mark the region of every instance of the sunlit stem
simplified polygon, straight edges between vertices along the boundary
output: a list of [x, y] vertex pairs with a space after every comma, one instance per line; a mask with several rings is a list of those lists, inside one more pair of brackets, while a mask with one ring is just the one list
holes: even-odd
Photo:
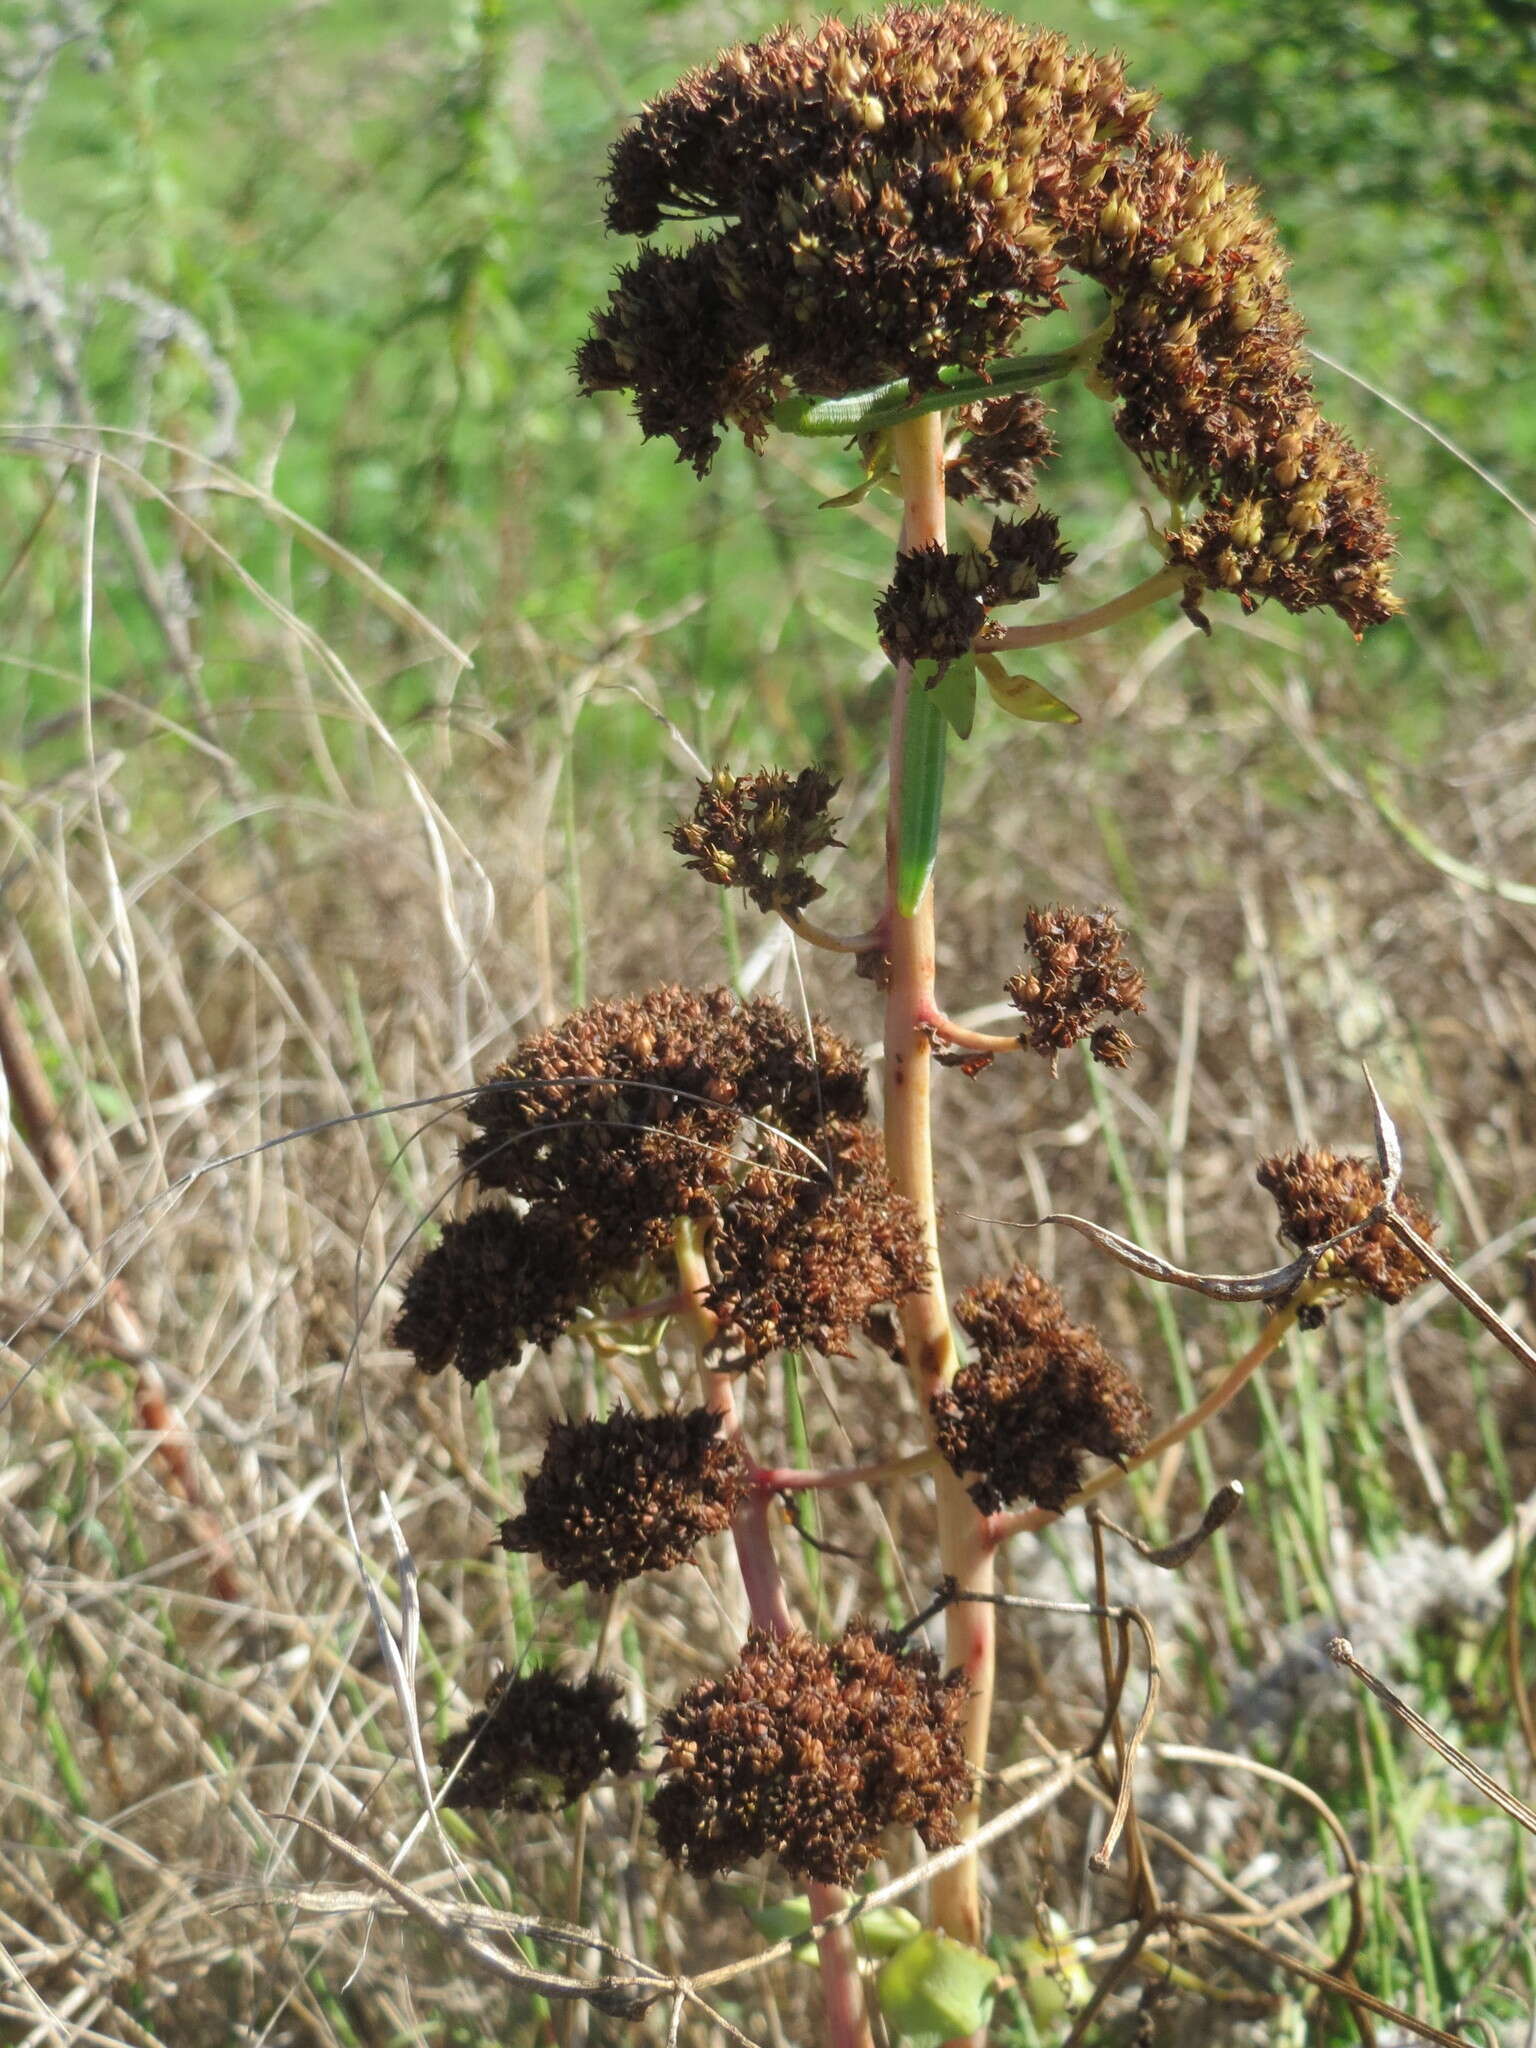
[[861, 954], [869, 951], [881, 943], [882, 934], [877, 929], [850, 935], [839, 934], [825, 929], [800, 913], [781, 910], [778, 914], [782, 920], [797, 937], [818, 948], [844, 954]]
[[[909, 918], [897, 911], [904, 717], [912, 670], [906, 663], [898, 667], [893, 713], [887, 843], [886, 951], [889, 964], [884, 1037], [885, 1129], [888, 1165], [893, 1184], [919, 1209], [931, 1265], [926, 1285], [901, 1303], [904, 1350], [920, 1410], [931, 1434], [930, 1398], [953, 1376], [956, 1361], [939, 1257], [931, 1139], [932, 1046], [924, 1020], [935, 1014], [934, 895], [931, 884]], [[902, 546], [907, 551], [946, 541], [943, 422], [931, 414], [895, 429], [891, 447], [901, 478], [904, 507]], [[995, 1638], [992, 1606], [978, 1599], [956, 1601], [946, 1610], [946, 1642], [949, 1667], [964, 1672], [971, 1688], [965, 1719], [966, 1754], [978, 1773], [986, 1764], [994, 1673]], [[944, 1462], [935, 1472], [941, 1566], [963, 1593], [986, 1594], [992, 1591], [994, 1549], [984, 1520], [953, 1470]], [[981, 1943], [978, 1867], [973, 1854], [935, 1876], [932, 1893], [933, 1918], [945, 1932], [975, 1947]], [[958, 1816], [962, 1840], [974, 1833], [979, 1821], [979, 1793]]]
[[1182, 589], [1190, 573], [1181, 567], [1165, 567], [1115, 598], [1074, 616], [1038, 625], [989, 629], [974, 642], [978, 652], [998, 653], [1010, 650], [1053, 645], [1089, 636], [1159, 602]]
[[1001, 1542], [1016, 1534], [1038, 1531], [1122, 1481], [1130, 1473], [1156, 1459], [1185, 1440], [1229, 1404], [1278, 1347], [1293, 1326], [1300, 1312], [1316, 1296], [1304, 1289], [1268, 1320], [1253, 1346], [1230, 1367], [1210, 1393], [1121, 1465], [1107, 1468], [1084, 1486], [1059, 1512], [1040, 1508], [992, 1517], [989, 1527], [994, 1542]]
[[[732, 1375], [711, 1369], [708, 1360], [710, 1346], [718, 1332], [718, 1321], [705, 1304], [710, 1277], [696, 1228], [688, 1218], [674, 1223], [673, 1247], [679, 1287], [689, 1302], [682, 1315], [693, 1341], [706, 1405], [719, 1419], [720, 1436], [741, 1438], [742, 1431]], [[795, 1627], [772, 1544], [769, 1516], [773, 1495], [752, 1486], [732, 1519], [732, 1537], [752, 1620], [757, 1629], [782, 1637]], [[817, 1939], [828, 2048], [874, 2048], [851, 1930], [844, 1924]], [[818, 1924], [842, 1911], [848, 1897], [839, 1887], [812, 1882], [807, 1886], [813, 1919]]]

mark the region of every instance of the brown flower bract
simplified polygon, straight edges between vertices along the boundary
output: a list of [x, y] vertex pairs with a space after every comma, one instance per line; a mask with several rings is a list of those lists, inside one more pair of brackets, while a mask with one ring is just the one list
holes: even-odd
[[987, 1515], [1020, 1498], [1059, 1511], [1083, 1484], [1083, 1453], [1121, 1460], [1133, 1454], [1144, 1441], [1150, 1412], [1140, 1391], [1091, 1328], [1070, 1322], [1057, 1289], [1022, 1265], [1003, 1278], [985, 1278], [960, 1296], [954, 1311], [976, 1355], [932, 1401], [936, 1441], [945, 1458], [964, 1477], [979, 1508]]
[[960, 1673], [940, 1676], [935, 1655], [855, 1619], [836, 1643], [824, 1644], [799, 1630], [781, 1639], [754, 1628], [735, 1667], [690, 1689], [661, 1719], [665, 1778], [650, 1807], [664, 1855], [702, 1877], [729, 1870], [771, 1850], [792, 1877], [846, 1886], [873, 1862], [887, 1827], [910, 1826], [931, 1850], [955, 1840], [954, 1814], [971, 1790], [960, 1723], [969, 1689]]
[[450, 1807], [539, 1812], [570, 1804], [606, 1772], [624, 1775], [639, 1767], [641, 1732], [615, 1709], [622, 1687], [611, 1677], [592, 1673], [577, 1684], [562, 1680], [545, 1668], [518, 1674], [502, 1671], [489, 1687], [486, 1706], [440, 1746], [439, 1761], [447, 1771], [466, 1758], [441, 1802]]
[[[1383, 1200], [1384, 1184], [1376, 1164], [1358, 1156], [1337, 1157], [1329, 1151], [1300, 1149], [1261, 1161], [1255, 1177], [1278, 1204], [1282, 1235], [1299, 1250], [1307, 1250], [1364, 1219]], [[1389, 1304], [1399, 1302], [1430, 1277], [1422, 1262], [1381, 1222], [1375, 1222], [1324, 1255], [1317, 1269], [1320, 1278], [1342, 1289], [1366, 1292]], [[1437, 1221], [1417, 1200], [1400, 1191], [1393, 1206], [1426, 1242], [1436, 1235]]]
[[620, 1405], [606, 1419], [552, 1423], [542, 1465], [526, 1484], [522, 1512], [501, 1522], [500, 1543], [507, 1551], [536, 1552], [564, 1586], [581, 1582], [601, 1592], [650, 1570], [665, 1570], [686, 1560], [704, 1537], [724, 1531], [747, 1484], [747, 1463], [736, 1441], [718, 1436], [718, 1418], [706, 1409], [643, 1418]]

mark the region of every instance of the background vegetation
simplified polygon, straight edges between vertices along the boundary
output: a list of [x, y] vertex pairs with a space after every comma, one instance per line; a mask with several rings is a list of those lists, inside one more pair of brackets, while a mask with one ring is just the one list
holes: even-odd
[[[420, 1711], [430, 1743], [497, 1661], [569, 1647], [581, 1607], [484, 1550], [549, 1411], [606, 1398], [625, 1362], [469, 1397], [417, 1384], [387, 1343], [392, 1265], [449, 1184], [452, 1116], [396, 1110], [267, 1150], [284, 1132], [462, 1085], [525, 1023], [662, 975], [798, 991], [862, 1034], [867, 991], [687, 888], [661, 842], [700, 761], [831, 761], [846, 777], [847, 875], [869, 871], [883, 698], [869, 610], [892, 544], [888, 509], [816, 510], [854, 477], [837, 452], [731, 450], [703, 488], [613, 407], [574, 399], [567, 363], [614, 262], [594, 186], [611, 134], [649, 91], [789, 10], [745, 5], [16, 0], [0, 26], [0, 357], [8, 396], [0, 481], [0, 850], [6, 967], [80, 1160], [66, 1216], [20, 1134], [7, 1153], [0, 1604], [7, 1686], [0, 2030], [19, 2041], [542, 2041], [547, 2021], [411, 1931], [291, 1917], [283, 1887], [337, 1869], [275, 1814], [301, 1808], [388, 1856], [419, 1806], [347, 1526], [395, 1624], [406, 1589], [377, 1497], [383, 1479], [421, 1573]], [[983, 1006], [1015, 963], [1023, 905], [1053, 897], [1122, 905], [1154, 985], [1146, 1054], [1127, 1080], [949, 1077], [945, 1170], [958, 1281], [1020, 1253], [1043, 1264], [1139, 1370], [1161, 1418], [1252, 1334], [1205, 1302], [1154, 1300], [1087, 1252], [1011, 1230], [1050, 1205], [1135, 1228], [1188, 1264], [1259, 1267], [1274, 1249], [1252, 1161], [1301, 1138], [1359, 1150], [1370, 1138], [1357, 1063], [1370, 1058], [1459, 1255], [1530, 1330], [1536, 1121], [1536, 713], [1530, 704], [1536, 12], [1519, 0], [1097, 0], [1028, 10], [1088, 42], [1120, 44], [1177, 123], [1261, 182], [1289, 247], [1329, 409], [1375, 449], [1399, 510], [1407, 616], [1356, 650], [1336, 623], [1220, 614], [1206, 643], [1174, 611], [1039, 670], [1086, 715], [1077, 731], [981, 729], [956, 766], [946, 847], [945, 974]], [[1123, 1575], [1156, 1622], [1166, 1666], [1161, 1736], [1268, 1756], [1327, 1794], [1371, 1867], [1362, 1982], [1436, 2023], [1526, 2038], [1536, 1987], [1523, 1839], [1328, 1670], [1319, 1647], [1337, 1624], [1455, 1740], [1519, 1789], [1532, 1588], [1512, 1531], [1536, 1484], [1530, 1383], [1449, 1306], [1419, 1302], [1294, 1343], [1250, 1403], [1141, 1499], [1153, 1525], [1187, 1526], [1213, 1476], [1248, 1482], [1249, 1513], [1185, 1576]], [[1313, 1817], [1253, 1780], [1154, 1767], [1147, 1809], [1264, 1904], [1331, 1873]], [[755, 1938], [729, 1898], [649, 1870], [629, 1789], [593, 1801], [584, 1912], [654, 1961], [743, 1952]], [[1087, 400], [1058, 422], [1070, 451], [1048, 492], [1081, 556], [1060, 601], [1078, 610], [1150, 569], [1130, 463]], [[739, 1633], [720, 1560], [624, 1601], [604, 1654], [655, 1707]], [[1266, 1970], [1195, 1955], [1233, 2002], [1169, 1997], [1150, 2015], [1157, 2039], [1353, 2039], [1349, 2021]], [[1046, 1903], [1091, 1933], [1118, 1901], [1085, 1885], [1086, 1810], [1012, 1842], [997, 1864], [994, 1921], [1005, 1960]], [[1001, 1728], [1019, 1755], [1080, 1725], [1093, 1646], [1056, 1623], [1013, 1629]], [[829, 1510], [824, 1533], [870, 1561], [861, 1575], [799, 1558], [807, 1611], [920, 1604], [900, 1558], [927, 1555], [921, 1517], [889, 1527], [869, 1501]], [[564, 1831], [541, 1824], [460, 1835], [488, 1900], [561, 1913], [572, 1905]], [[200, 1509], [176, 1495], [100, 1292], [114, 1274], [187, 1430]], [[855, 1376], [805, 1373], [765, 1390], [763, 1433], [836, 1451]], [[799, 1973], [749, 1983], [733, 2015], [755, 2040], [804, 2040]], [[1014, 1559], [1018, 1590], [1081, 1590], [1082, 1553], [1063, 1543]], [[1341, 1936], [1337, 1896], [1273, 1937], [1324, 1960]], [[211, 1591], [208, 1515], [224, 1533], [239, 1600]], [[864, 909], [834, 866], [829, 915]]]

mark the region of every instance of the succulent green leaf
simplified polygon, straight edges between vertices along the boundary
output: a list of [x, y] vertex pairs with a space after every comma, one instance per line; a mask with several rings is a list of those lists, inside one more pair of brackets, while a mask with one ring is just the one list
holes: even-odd
[[921, 1922], [914, 1913], [903, 1907], [893, 1905], [876, 1908], [860, 1916], [853, 1924], [855, 1942], [860, 1952], [873, 1957], [889, 1957], [923, 1931]]
[[1027, 722], [1076, 724], [1081, 722], [1080, 714], [1035, 680], [1027, 677], [1010, 675], [997, 657], [983, 654], [976, 657], [976, 662], [987, 682], [989, 691], [996, 703], [1011, 716]]
[[808, 1897], [801, 1896], [766, 1906], [748, 1908], [748, 1915], [754, 1927], [771, 1943], [787, 1939], [794, 1940], [796, 1945], [791, 1952], [793, 1961], [803, 1964], [816, 1964], [817, 1954], [814, 1942], [808, 1938], [814, 1921]]
[[943, 791], [947, 721], [932, 692], [914, 682], [907, 698], [902, 751], [897, 866], [897, 911], [903, 917], [911, 917], [929, 885], [936, 859]]
[[895, 1953], [878, 1972], [877, 1992], [882, 2012], [892, 2028], [910, 2048], [925, 2048], [974, 2033], [986, 2020], [1000, 1966], [989, 1957], [937, 1931], [925, 1930]]

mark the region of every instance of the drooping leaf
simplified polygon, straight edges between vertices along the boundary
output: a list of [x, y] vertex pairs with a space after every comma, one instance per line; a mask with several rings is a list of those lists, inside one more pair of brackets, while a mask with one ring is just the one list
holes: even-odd
[[1000, 1966], [989, 1957], [935, 1930], [926, 1930], [897, 1951], [878, 1972], [877, 1993], [883, 2015], [908, 2048], [930, 2048], [976, 2031], [986, 2018]]
[[1080, 714], [1035, 680], [1027, 677], [1010, 675], [996, 656], [979, 654], [976, 660], [995, 702], [1011, 716], [1029, 722], [1077, 724], [1081, 722]]
[[913, 682], [907, 697], [903, 736], [897, 866], [897, 912], [904, 917], [911, 917], [927, 889], [935, 864], [942, 805], [947, 723], [931, 692]]

